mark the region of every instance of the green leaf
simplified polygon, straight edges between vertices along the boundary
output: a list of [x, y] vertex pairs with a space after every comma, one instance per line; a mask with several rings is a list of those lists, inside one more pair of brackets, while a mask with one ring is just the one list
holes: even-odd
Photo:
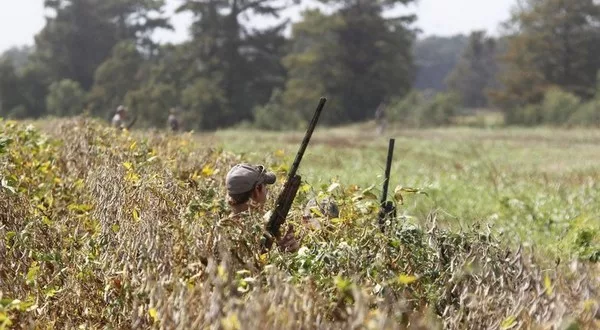
[[4, 298], [0, 299], [0, 306], [4, 308], [12, 304], [13, 303], [13, 299], [7, 298]]
[[34, 283], [34, 282], [37, 278], [39, 271], [40, 267], [38, 266], [37, 262], [34, 261], [30, 267], [26, 275], [26, 282], [28, 285]]
[[45, 296], [48, 298], [54, 297], [56, 294], [57, 293], [61, 291], [59, 290], [57, 290], [53, 288], [49, 289], [45, 291]]
[[339, 276], [337, 276], [334, 280], [334, 282], [339, 291], [346, 291], [351, 286], [352, 282]]
[[17, 235], [17, 233], [13, 231], [9, 231], [11, 232], [7, 232], [5, 236], [6, 240], [10, 240]]

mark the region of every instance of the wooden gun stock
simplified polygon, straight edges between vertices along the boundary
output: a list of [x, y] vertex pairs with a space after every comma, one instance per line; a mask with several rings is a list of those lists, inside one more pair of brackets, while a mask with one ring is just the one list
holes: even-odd
[[316, 110], [306, 132], [298, 152], [290, 170], [283, 190], [278, 197], [275, 209], [271, 215], [266, 228], [267, 232], [263, 239], [263, 251], [271, 248], [273, 243], [274, 239], [280, 239], [281, 233], [280, 229], [285, 221], [294, 199], [301, 184], [301, 177], [296, 174], [306, 149], [310, 141], [313, 132], [317, 124], [320, 115], [326, 102], [326, 98], [321, 98]]
[[270, 249], [275, 239], [279, 239], [281, 236], [281, 227], [284, 223], [301, 184], [301, 177], [297, 175], [286, 182], [283, 190], [279, 196], [277, 203], [266, 229], [269, 235], [265, 235], [263, 247], [265, 249]]

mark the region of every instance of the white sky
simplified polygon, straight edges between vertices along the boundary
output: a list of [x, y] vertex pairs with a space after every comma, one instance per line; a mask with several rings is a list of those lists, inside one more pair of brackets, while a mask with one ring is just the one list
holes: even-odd
[[[422, 29], [424, 35], [438, 35], [447, 36], [462, 33], [466, 34], [477, 29], [483, 29], [494, 35], [498, 33], [498, 24], [509, 17], [510, 9], [516, 0], [418, 0], [418, 3], [402, 10], [403, 13], [415, 13], [419, 16], [416, 26]], [[0, 52], [16, 45], [31, 45], [34, 41], [33, 36], [42, 29], [45, 23], [43, 4], [44, 0], [0, 0]], [[178, 42], [187, 39], [187, 30], [190, 20], [190, 15], [179, 15], [172, 18], [172, 23], [177, 31], [173, 32], [160, 32], [156, 34], [157, 39], [163, 41]], [[285, 16], [290, 17], [294, 20], [298, 20], [300, 10], [298, 8], [285, 11]], [[173, 11], [179, 4], [181, 0], [167, 0], [169, 13]], [[265, 19], [259, 18], [252, 22], [258, 26], [270, 24]], [[309, 4], [303, 7], [314, 6]]]

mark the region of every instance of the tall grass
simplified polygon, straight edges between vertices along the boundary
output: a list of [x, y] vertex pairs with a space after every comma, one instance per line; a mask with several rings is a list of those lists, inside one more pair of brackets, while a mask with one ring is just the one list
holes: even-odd
[[[317, 136], [302, 170], [305, 180], [289, 219], [303, 239], [301, 251], [292, 254], [275, 251], [262, 255], [258, 248], [263, 219], [258, 215], [239, 222], [230, 220], [224, 200], [224, 174], [232, 165], [243, 160], [259, 160], [278, 172], [280, 180], [271, 194], [279, 192], [295, 139], [285, 135], [272, 135], [274, 141], [239, 132], [219, 132], [216, 136], [170, 135], [155, 132], [121, 133], [86, 119], [72, 119], [50, 127], [47, 135], [12, 122], [2, 122], [0, 141], [0, 328], [95, 328], [230, 329], [263, 328], [271, 329], [340, 328], [546, 328], [552, 325], [598, 327], [599, 293], [598, 265], [577, 248], [593, 249], [596, 239], [592, 229], [559, 260], [536, 253], [536, 249], [520, 246], [514, 237], [499, 237], [487, 224], [513, 224], [515, 231], [530, 227], [517, 219], [524, 211], [506, 211], [495, 218], [471, 218], [476, 207], [494, 211], [493, 207], [476, 204], [513, 191], [522, 192], [522, 198], [541, 199], [524, 188], [531, 183], [540, 195], [543, 186], [524, 171], [516, 175], [502, 174], [503, 163], [490, 163], [475, 151], [459, 149], [460, 140], [434, 150], [438, 138], [401, 137], [401, 141], [415, 141], [412, 161], [397, 162], [395, 180], [425, 188], [430, 197], [406, 195], [401, 220], [389, 223], [385, 234], [376, 226], [377, 202], [374, 189], [352, 179], [352, 173], [339, 177], [339, 185], [326, 180], [340, 164], [315, 157], [321, 150], [337, 156], [356, 155], [354, 148], [327, 145], [345, 132]], [[321, 231], [302, 225], [301, 207], [312, 195], [331, 196], [340, 204], [340, 219], [321, 219]], [[562, 198], [575, 204], [571, 208], [593, 202], [596, 195], [593, 182], [576, 192], [563, 191]], [[370, 183], [377, 182], [379, 150], [366, 151], [380, 141], [365, 141], [363, 167], [374, 166]], [[233, 144], [243, 140], [253, 153], [240, 156]], [[452, 220], [464, 217], [463, 229], [452, 228]], [[537, 218], [531, 226], [539, 229], [548, 225]], [[356, 176], [357, 181], [368, 180], [368, 172]], [[562, 182], [576, 181], [574, 173]], [[323, 172], [308, 171], [318, 165]], [[538, 216], [544, 209], [529, 210]], [[497, 190], [485, 194], [485, 186]], [[467, 181], [471, 186], [457, 189]], [[584, 172], [583, 178], [597, 174]], [[508, 205], [521, 205], [509, 199]], [[283, 147], [276, 143], [290, 140]]]

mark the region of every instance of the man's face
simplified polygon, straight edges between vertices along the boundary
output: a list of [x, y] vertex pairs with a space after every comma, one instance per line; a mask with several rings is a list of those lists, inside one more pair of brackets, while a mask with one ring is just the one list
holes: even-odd
[[263, 184], [261, 184], [255, 188], [254, 196], [254, 200], [258, 203], [262, 205], [266, 203], [268, 194], [268, 190], [267, 185]]

